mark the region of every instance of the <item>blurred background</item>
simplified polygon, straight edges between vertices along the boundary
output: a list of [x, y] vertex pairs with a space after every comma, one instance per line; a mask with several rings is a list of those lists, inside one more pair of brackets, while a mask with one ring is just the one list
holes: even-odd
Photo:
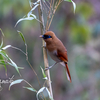
[[[72, 83], [68, 82], [66, 76], [64, 67], [58, 64], [51, 69], [50, 69], [54, 99], [57, 100], [100, 100], [100, 1], [98, 0], [74, 0], [77, 6], [75, 15], [73, 12], [73, 8], [71, 3], [67, 2], [63, 2], [59, 7], [55, 15], [52, 23], [50, 29], [51, 31], [55, 32], [55, 33], [59, 39], [63, 42], [67, 49], [68, 53], [69, 63], [68, 63], [70, 71], [72, 78]], [[44, 69], [42, 47], [42, 41], [39, 37], [40, 33], [40, 28], [39, 24], [36, 20], [28, 21], [23, 21], [18, 24], [17, 27], [14, 27], [17, 21], [25, 15], [30, 11], [30, 8], [28, 0], [15, 0], [0, 0], [0, 27], [5, 35], [4, 40], [4, 46], [9, 45], [11, 45], [19, 48], [25, 51], [25, 46], [23, 41], [17, 32], [17, 30], [21, 31], [24, 35], [28, 46], [28, 50], [29, 60], [37, 74], [39, 78], [41, 85], [42, 85], [44, 81], [40, 67], [41, 65]], [[28, 81], [36, 90], [39, 90], [39, 85], [36, 77], [34, 73], [26, 61], [25, 55], [20, 52], [20, 51], [10, 48], [9, 47], [6, 51], [10, 58], [20, 67], [24, 67], [24, 69], [20, 71], [22, 76], [20, 77], [16, 70], [11, 66], [7, 66], [7, 76], [5, 75], [5, 71], [4, 67], [0, 65], [0, 80], [7, 80], [13, 76], [14, 74], [14, 76], [13, 80], [20, 79], [24, 79]], [[0, 100], [32, 100], [36, 100], [36, 95], [35, 93], [28, 90], [21, 88], [28, 85], [23, 82], [19, 84], [12, 86], [10, 91], [8, 90], [9, 84], [1, 84], [2, 88], [3, 88], [0, 92]], [[50, 65], [54, 64], [48, 54], [49, 64]], [[38, 10], [35, 10], [34, 15], [35, 13], [38, 17]], [[1, 41], [1, 31], [0, 33], [0, 43]]]

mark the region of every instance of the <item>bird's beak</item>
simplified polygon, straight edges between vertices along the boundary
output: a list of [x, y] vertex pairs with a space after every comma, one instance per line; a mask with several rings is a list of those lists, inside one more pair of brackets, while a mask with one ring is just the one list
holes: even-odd
[[43, 38], [43, 35], [38, 36], [41, 38]]

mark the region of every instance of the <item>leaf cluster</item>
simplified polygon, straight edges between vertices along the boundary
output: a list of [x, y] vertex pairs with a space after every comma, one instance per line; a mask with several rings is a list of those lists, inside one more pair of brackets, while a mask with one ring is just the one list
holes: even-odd
[[[20, 71], [19, 73], [19, 69], [24, 69], [22, 67], [18, 67], [16, 63], [10, 58], [6, 52], [6, 49], [11, 48], [15, 48], [13, 46], [9, 45], [7, 45], [3, 47], [3, 38], [2, 36], [2, 40], [0, 46], [0, 64], [4, 66], [6, 75], [7, 75], [7, 69], [6, 65], [9, 65], [14, 67], [21, 77]], [[2, 34], [4, 37], [4, 34], [2, 30], [0, 29]]]
[[[46, 15], [47, 19], [46, 17], [46, 23], [43, 27], [45, 28], [45, 31], [48, 31], [52, 22], [53, 18], [58, 7], [63, 1], [63, 0], [55, 0], [57, 1], [53, 0], [49, 1], [50, 0], [38, 0], [34, 3], [30, 1], [32, 0], [29, 0], [29, 2], [31, 9], [28, 13], [27, 15], [26, 15], [22, 18], [18, 20], [15, 26], [15, 28], [17, 24], [22, 21], [27, 20], [33, 20], [34, 19], [41, 23], [42, 23], [37, 17], [34, 13], [33, 15], [33, 11], [39, 6], [40, 6], [41, 3], [42, 5], [42, 6], [44, 10], [45, 11], [47, 16]], [[73, 4], [74, 12], [75, 14], [76, 5], [74, 1], [72, 0], [64, 0], [64, 1], [71, 2]]]

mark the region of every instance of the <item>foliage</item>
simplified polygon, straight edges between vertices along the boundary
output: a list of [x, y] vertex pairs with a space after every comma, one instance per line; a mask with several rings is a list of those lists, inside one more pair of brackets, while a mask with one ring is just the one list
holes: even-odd
[[[98, 7], [99, 7], [100, 3], [98, 0], [84, 0], [86, 1], [72, 0], [77, 3], [77, 7], [74, 15], [73, 12], [69, 10], [71, 6], [71, 3], [67, 3], [63, 2], [59, 8], [50, 27], [50, 30], [53, 30], [56, 34], [62, 41], [65, 45], [67, 49], [69, 61], [69, 67], [71, 72], [72, 78], [72, 84], [70, 84], [66, 81], [65, 74], [64, 72], [63, 74], [63, 68], [59, 64], [51, 69], [52, 74], [51, 74], [54, 96], [55, 94], [55, 100], [66, 100], [67, 97], [70, 100], [74, 99], [77, 100], [89, 100], [87, 99], [93, 100], [97, 99], [98, 100], [100, 99], [99, 92], [100, 94], [100, 59], [100, 35], [99, 28], [100, 24], [99, 17], [100, 11]], [[0, 0], [0, 26], [5, 34], [4, 33], [5, 37], [4, 36], [2, 40], [2, 36], [0, 33], [0, 46], [3, 40], [3, 44], [2, 48], [10, 44], [11, 46], [15, 46], [19, 48], [24, 51], [25, 49], [25, 43], [20, 38], [18, 34], [15, 30], [20, 30], [24, 33], [24, 37], [26, 38], [28, 46], [28, 56], [29, 60], [32, 65], [32, 66], [36, 71], [39, 76], [40, 83], [42, 84], [43, 80], [43, 75], [41, 75], [41, 68], [36, 66], [43, 66], [43, 60], [41, 50], [41, 41], [39, 38], [39, 25], [36, 20], [28, 21], [23, 21], [14, 28], [15, 23], [16, 24], [17, 20], [21, 18], [25, 15], [27, 15], [30, 10], [30, 6], [28, 4], [28, 0], [24, 0], [24, 2], [21, 0]], [[21, 70], [18, 68], [23, 77], [20, 78], [19, 76], [16, 72], [15, 68], [9, 67], [7, 63], [6, 67], [7, 71], [7, 76], [5, 76], [4, 69], [5, 68], [1, 67], [5, 65], [0, 64], [0, 79], [7, 79], [13, 75], [14, 74], [16, 75], [15, 79], [22, 79], [22, 78], [34, 86], [37, 91], [41, 89], [37, 83], [35, 75], [29, 67], [28, 64], [25, 59], [25, 55], [24, 55], [17, 50], [9, 48], [3, 51], [15, 62], [19, 65], [24, 66], [24, 70]], [[10, 92], [6, 90], [8, 90], [8, 85], [6, 84], [1, 85], [3, 89], [0, 92], [0, 100], [18, 100], [23, 99], [27, 100], [31, 99], [35, 100], [36, 98], [36, 93], [31, 92], [26, 89], [20, 88], [24, 86], [30, 88], [30, 86], [25, 86], [25, 82], [22, 82], [22, 83], [15, 86], [11, 88]], [[44, 14], [47, 15], [46, 10], [48, 9], [44, 9], [45, 4], [43, 7]], [[50, 59], [49, 60], [51, 66], [54, 62]], [[37, 15], [37, 9], [35, 9], [33, 13]], [[60, 32], [59, 30], [60, 27]]]
[[[47, 2], [45, 0], [41, 1], [42, 2], [44, 3], [44, 5], [47, 5], [49, 7], [48, 12], [46, 11], [47, 15], [46, 25], [44, 27], [46, 27], [46, 29], [45, 30], [47, 31], [47, 30], [49, 30], [51, 23], [52, 22], [54, 15], [59, 5], [60, 5], [60, 3], [62, 2], [62, 0], [59, 0], [55, 2], [54, 1], [53, 2], [51, 1], [51, 4], [50, 1], [47, 1]], [[35, 3], [33, 3], [29, 0], [29, 3], [31, 8], [31, 10], [28, 12], [27, 16], [24, 16], [24, 17], [18, 20], [15, 26], [20, 22], [24, 20], [32, 20], [35, 19], [41, 23], [41, 21], [40, 20], [38, 20], [35, 14], [32, 14], [33, 11], [39, 6], [40, 6], [40, 0], [36, 1]], [[74, 1], [71, 0], [64, 0], [68, 2], [72, 2], [73, 5], [73, 8], [74, 8], [74, 13], [75, 13], [75, 9], [76, 9], [76, 4], [74, 3]], [[49, 5], [46, 3], [49, 2]], [[46, 9], [46, 8], [43, 8]], [[32, 6], [33, 6], [33, 7]], [[45, 6], [46, 7], [46, 6]], [[49, 12], [49, 13], [48, 12]]]
[[[7, 70], [6, 65], [8, 65], [8, 64], [14, 67], [19, 74], [20, 75], [21, 75], [19, 71], [19, 69], [24, 69], [22, 67], [18, 67], [16, 63], [9, 57], [5, 51], [7, 49], [13, 46], [9, 45], [8, 45], [4, 47], [3, 46], [3, 38], [0, 46], [0, 64], [4, 65], [6, 73], [7, 76]], [[2, 32], [1, 30], [2, 34], [4, 33]], [[3, 36], [4, 36], [4, 35], [3, 34]]]
[[[51, 98], [49, 99], [54, 100], [51, 96], [49, 91], [47, 87], [44, 87], [44, 86], [39, 89], [38, 91], [32, 87], [33, 86], [29, 84], [26, 80], [22, 79], [16, 79], [18, 80], [14, 80], [9, 86], [9, 91], [11, 87], [12, 86], [16, 84], [18, 84], [24, 81], [26, 83], [31, 87], [24, 87], [23, 85], [23, 88], [27, 89], [33, 92], [36, 92], [36, 96], [37, 100], [46, 99]], [[42, 73], [45, 79], [47, 79], [43, 69], [42, 68], [41, 66]]]

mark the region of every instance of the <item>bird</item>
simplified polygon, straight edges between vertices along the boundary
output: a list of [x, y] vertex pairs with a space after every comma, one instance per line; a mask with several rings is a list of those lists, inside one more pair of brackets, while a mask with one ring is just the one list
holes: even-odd
[[65, 66], [67, 78], [69, 82], [70, 80], [70, 84], [72, 80], [71, 79], [70, 71], [69, 70], [68, 65], [68, 61], [67, 50], [61, 41], [61, 40], [56, 37], [55, 33], [51, 31], [47, 31], [44, 35], [40, 35], [41, 39], [42, 37], [46, 43], [46, 46], [45, 46], [48, 51], [48, 52], [50, 56], [55, 62], [56, 63], [46, 69], [49, 69], [58, 63], [59, 63], [64, 66]]

